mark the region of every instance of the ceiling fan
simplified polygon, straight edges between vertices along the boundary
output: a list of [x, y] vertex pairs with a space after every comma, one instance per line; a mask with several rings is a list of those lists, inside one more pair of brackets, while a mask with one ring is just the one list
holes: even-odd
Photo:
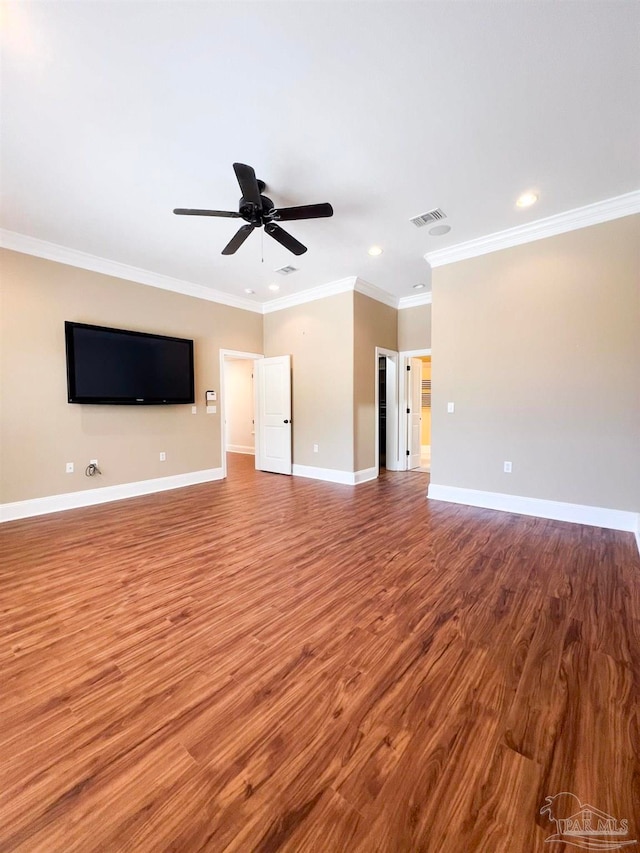
[[233, 166], [242, 194], [239, 204], [239, 212], [210, 210], [176, 208], [173, 212], [178, 215], [186, 215], [241, 218], [247, 223], [241, 227], [222, 251], [223, 255], [234, 254], [254, 230], [262, 226], [268, 234], [295, 255], [301, 255], [307, 251], [306, 247], [279, 226], [277, 222], [327, 217], [333, 216], [333, 207], [328, 203], [306, 205], [277, 209], [272, 201], [261, 193], [267, 188], [264, 182], [257, 179], [253, 167], [235, 162]]

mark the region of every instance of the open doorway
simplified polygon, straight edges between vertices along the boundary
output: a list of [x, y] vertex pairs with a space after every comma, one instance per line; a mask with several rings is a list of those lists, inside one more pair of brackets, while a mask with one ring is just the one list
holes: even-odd
[[382, 468], [396, 471], [401, 469], [398, 435], [399, 424], [398, 405], [398, 367], [399, 357], [397, 352], [376, 347], [375, 354], [376, 387], [375, 394], [376, 427], [375, 436], [375, 460], [377, 473]]
[[386, 467], [386, 445], [387, 439], [386, 416], [386, 388], [387, 358], [384, 356], [379, 356], [378, 361], [378, 422], [379, 426], [378, 431], [378, 442], [379, 468]]
[[421, 364], [421, 423], [420, 434], [421, 438], [420, 445], [420, 463], [418, 470], [428, 473], [431, 473], [431, 356], [423, 356], [420, 358]]
[[220, 350], [220, 372], [221, 458], [224, 478], [228, 474], [227, 453], [255, 456], [255, 422], [254, 361], [263, 357], [259, 354], [226, 350]]
[[430, 474], [431, 470], [431, 349], [400, 352], [403, 378], [400, 390], [400, 420], [401, 457], [404, 461], [403, 470], [410, 470]]

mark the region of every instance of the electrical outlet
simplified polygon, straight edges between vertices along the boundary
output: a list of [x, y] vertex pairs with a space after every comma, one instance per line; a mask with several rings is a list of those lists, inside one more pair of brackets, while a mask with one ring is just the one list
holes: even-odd
[[98, 459], [90, 459], [90, 460], [89, 464], [92, 465], [98, 466]]
[[512, 462], [510, 461], [505, 461], [504, 464], [504, 472], [507, 473], [512, 473]]
[[450, 413], [454, 413], [455, 409], [455, 406], [454, 402], [448, 402], [447, 405], [447, 412]]
[[319, 445], [318, 444], [314, 444], [313, 447], [313, 451], [314, 453], [318, 453], [319, 449]]
[[195, 405], [191, 407], [191, 411], [193, 415], [197, 414], [197, 405], [196, 407]]
[[74, 463], [72, 462], [67, 462], [66, 465], [66, 473], [74, 473]]
[[166, 452], [160, 452], [159, 457], [160, 461], [166, 461]]

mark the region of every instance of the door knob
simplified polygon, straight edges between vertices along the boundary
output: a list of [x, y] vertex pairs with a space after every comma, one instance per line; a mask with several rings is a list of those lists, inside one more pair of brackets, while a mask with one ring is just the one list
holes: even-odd
[[288, 418], [287, 420], [286, 418], [284, 421], [285, 424], [288, 424], [289, 422]]

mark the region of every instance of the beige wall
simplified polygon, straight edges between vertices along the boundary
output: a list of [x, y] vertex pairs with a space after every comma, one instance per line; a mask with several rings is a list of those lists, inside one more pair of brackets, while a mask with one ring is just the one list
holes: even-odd
[[375, 465], [375, 434], [377, 414], [375, 407], [375, 393], [378, 374], [375, 352], [376, 347], [397, 351], [397, 310], [355, 291], [354, 296], [354, 351], [353, 355], [354, 375], [353, 415], [354, 429], [354, 471], [367, 470]]
[[[220, 415], [206, 415], [204, 395], [206, 389], [219, 389], [219, 348], [258, 352], [262, 350], [262, 315], [249, 312], [110, 277], [18, 253], [3, 251], [0, 257], [2, 264], [1, 360], [2, 414], [0, 429], [0, 501], [9, 502], [220, 467]], [[137, 407], [76, 405], [67, 403], [64, 320], [71, 320], [193, 338], [195, 345], [197, 415], [192, 414], [190, 405]], [[91, 458], [98, 458], [103, 475], [89, 480], [83, 471]], [[65, 474], [65, 462], [75, 462], [75, 474]], [[166, 451], [167, 462], [159, 463], [159, 451]]]
[[[293, 390], [293, 463], [297, 464], [352, 472], [372, 467], [375, 463], [375, 385], [376, 379], [375, 346], [397, 350], [397, 311], [357, 292], [348, 292], [269, 314], [264, 316], [264, 344], [266, 356], [290, 354], [292, 358]], [[313, 444], [318, 444], [318, 453], [313, 452]]]
[[[375, 465], [375, 346], [396, 350], [429, 348], [431, 305], [397, 311], [361, 294], [349, 292], [263, 316], [15, 253], [3, 253], [0, 490], [3, 503], [220, 467], [220, 415], [205, 415], [204, 390], [220, 388], [219, 348], [293, 355], [293, 463], [345, 471], [365, 470]], [[433, 276], [434, 304], [433, 483], [636, 511], [640, 510], [640, 306], [639, 216], [627, 218], [436, 269]], [[67, 404], [63, 329], [65, 319], [192, 337], [196, 342], [196, 416], [188, 406], [148, 407], [84, 406]], [[90, 458], [98, 458], [104, 475], [90, 480], [82, 473]], [[513, 462], [513, 474], [504, 475], [501, 466], [506, 459]], [[456, 414], [445, 414], [448, 400], [456, 401]], [[64, 474], [66, 461], [75, 462], [75, 474]], [[159, 451], [167, 452], [167, 462], [159, 463]]]
[[426, 349], [431, 348], [431, 304], [400, 309], [397, 313], [398, 337], [398, 350], [403, 351]]
[[[435, 269], [433, 275], [434, 324], [433, 333], [432, 483], [631, 511], [640, 511], [640, 216], [632, 216]], [[503, 474], [503, 461], [513, 461], [513, 474]], [[446, 414], [447, 401], [455, 402], [455, 414]]]
[[255, 448], [254, 423], [254, 397], [253, 380], [254, 362], [250, 359], [237, 359], [225, 358], [225, 390], [226, 444], [227, 448], [240, 452], [253, 452]]
[[[349, 471], [353, 471], [353, 386], [354, 292], [348, 292], [264, 315], [264, 356], [292, 355], [293, 457], [294, 464]], [[313, 452], [313, 444], [318, 444], [318, 453]]]

